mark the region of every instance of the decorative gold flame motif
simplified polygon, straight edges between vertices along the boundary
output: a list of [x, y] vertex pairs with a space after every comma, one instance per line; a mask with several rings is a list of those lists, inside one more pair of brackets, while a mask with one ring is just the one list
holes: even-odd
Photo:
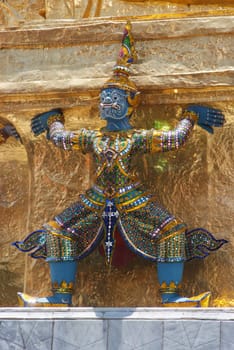
[[180, 288], [181, 290], [181, 285], [176, 285], [175, 282], [171, 281], [169, 285], [164, 282], [160, 285], [160, 291], [163, 293], [179, 293]]
[[68, 283], [65, 281], [63, 281], [59, 284], [58, 282], [54, 282], [52, 285], [52, 288], [53, 292], [60, 293], [72, 293], [74, 288], [74, 286], [73, 282]]

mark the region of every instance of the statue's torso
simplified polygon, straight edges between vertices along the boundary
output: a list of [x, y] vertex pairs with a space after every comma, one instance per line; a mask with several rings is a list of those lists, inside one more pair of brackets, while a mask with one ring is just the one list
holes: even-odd
[[129, 208], [141, 206], [148, 201], [148, 197], [145, 196], [141, 186], [140, 182], [132, 165], [132, 160], [136, 150], [135, 139], [132, 137], [133, 133], [129, 133], [101, 133], [93, 139], [93, 152], [95, 172], [96, 177], [93, 187], [86, 192], [85, 196], [82, 197], [86, 205], [92, 205], [94, 208], [103, 207], [107, 199], [113, 200], [119, 209], [128, 210]]
[[126, 135], [116, 135], [112, 133], [109, 135], [105, 135], [98, 137], [94, 140], [94, 159], [96, 170], [96, 184], [105, 187], [114, 186], [116, 189], [130, 184], [134, 178], [133, 174], [133, 170], [131, 169], [132, 157], [132, 152], [133, 140]]

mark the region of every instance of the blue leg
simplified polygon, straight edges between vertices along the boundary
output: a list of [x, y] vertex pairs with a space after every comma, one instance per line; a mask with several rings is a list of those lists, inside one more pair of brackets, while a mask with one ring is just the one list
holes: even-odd
[[173, 301], [179, 298], [179, 293], [180, 285], [182, 280], [184, 267], [184, 263], [182, 262], [175, 262], [171, 263], [158, 263], [157, 266], [158, 279], [159, 281], [162, 300], [163, 304], [165, 302]]
[[170, 307], [207, 307], [209, 304], [210, 292], [206, 292], [194, 297], [189, 298], [180, 296], [180, 290], [181, 286], [180, 285], [182, 281], [183, 276], [184, 264], [183, 262], [172, 262], [170, 263], [158, 263], [157, 268], [158, 278], [160, 286], [160, 290], [162, 301], [163, 306]]
[[35, 307], [42, 306], [70, 306], [72, 303], [72, 295], [74, 287], [77, 269], [77, 261], [60, 261], [58, 262], [49, 262], [51, 278], [53, 295], [51, 296], [41, 298], [35, 297], [35, 298], [23, 293], [18, 293], [19, 305], [22, 306], [31, 306]]

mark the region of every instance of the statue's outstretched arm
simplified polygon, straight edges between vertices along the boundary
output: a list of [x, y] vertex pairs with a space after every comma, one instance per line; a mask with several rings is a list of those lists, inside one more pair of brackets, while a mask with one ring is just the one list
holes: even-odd
[[208, 132], [213, 133], [214, 132], [213, 127], [221, 127], [224, 125], [225, 121], [225, 117], [222, 111], [214, 108], [197, 105], [192, 105], [187, 108], [188, 113], [189, 112], [195, 113], [198, 117], [197, 124]]
[[19, 134], [13, 124], [12, 125], [9, 121], [4, 124], [0, 123], [0, 144], [2, 144], [6, 142], [6, 141], [9, 137], [13, 137], [21, 142], [23, 142], [22, 141]]
[[47, 134], [47, 138], [50, 139], [49, 133], [50, 125], [54, 122], [59, 122], [64, 123], [64, 118], [62, 110], [58, 108], [59, 109], [54, 109], [37, 115], [32, 119], [31, 124], [31, 128], [35, 136], [38, 136], [44, 132], [48, 133]]
[[85, 153], [91, 151], [92, 151], [92, 140], [94, 135], [96, 135], [96, 131], [82, 129], [74, 132], [65, 130], [64, 123], [65, 119], [63, 113], [61, 109], [53, 109], [53, 110], [37, 115], [32, 119], [32, 130], [36, 137], [37, 136], [46, 131], [48, 140], [51, 140], [56, 146], [65, 150], [69, 150], [74, 149], [80, 150]]
[[213, 133], [213, 127], [220, 127], [224, 125], [225, 119], [223, 113], [219, 110], [208, 107], [193, 105], [195, 106], [190, 106], [182, 113], [182, 117], [178, 125], [174, 130], [165, 132], [156, 130], [152, 132], [151, 147], [150, 147], [152, 152], [168, 151], [177, 149], [185, 143], [189, 136], [192, 130], [195, 123], [210, 133]]

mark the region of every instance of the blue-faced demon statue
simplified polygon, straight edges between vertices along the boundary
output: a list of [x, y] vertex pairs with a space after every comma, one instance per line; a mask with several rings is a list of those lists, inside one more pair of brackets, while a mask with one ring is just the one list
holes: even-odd
[[48, 222], [41, 229], [30, 234], [22, 241], [12, 243], [21, 251], [30, 253], [33, 258], [45, 258], [51, 268], [52, 295], [47, 297], [32, 297], [23, 293], [18, 294], [21, 306], [71, 306], [78, 261], [90, 254], [103, 242], [107, 263], [111, 261], [116, 242], [115, 232], [118, 231], [126, 245], [131, 251], [142, 257], [151, 261], [157, 266], [157, 272], [163, 306], [191, 307], [208, 306], [210, 293], [206, 292], [194, 297], [184, 297], [180, 295], [180, 287], [182, 279], [184, 263], [194, 258], [204, 258], [227, 242], [223, 239], [217, 240], [211, 233], [202, 228], [188, 230], [186, 224], [174, 216], [156, 201], [154, 195], [147, 192], [133, 170], [132, 160], [135, 155], [149, 153], [166, 152], [180, 148], [190, 135], [196, 123], [201, 127], [212, 133], [214, 127], [221, 127], [224, 122], [224, 116], [220, 110], [193, 104], [184, 110], [176, 128], [170, 131], [136, 129], [130, 124], [131, 116], [139, 104], [139, 93], [134, 82], [130, 80], [130, 65], [137, 59], [130, 25], [129, 21], [125, 27], [122, 44], [112, 76], [103, 86], [100, 96], [100, 115], [106, 122], [106, 127], [98, 130], [90, 130], [66, 131], [64, 127], [64, 116], [59, 108], [35, 116], [32, 121], [32, 130], [36, 136], [47, 131], [47, 138], [56, 146], [66, 150], [74, 150], [92, 154], [96, 172], [96, 178], [91, 188], [79, 196], [78, 201]]

